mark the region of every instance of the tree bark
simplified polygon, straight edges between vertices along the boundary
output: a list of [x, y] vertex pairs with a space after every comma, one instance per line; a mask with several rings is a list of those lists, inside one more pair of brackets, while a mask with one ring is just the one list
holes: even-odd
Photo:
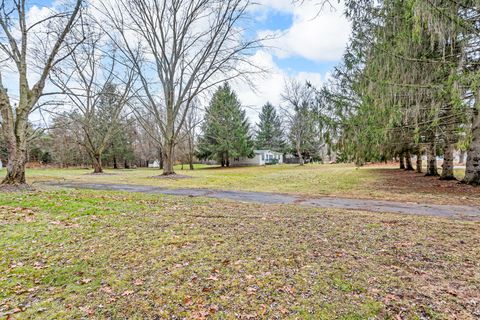
[[302, 154], [299, 148], [297, 146], [297, 155], [299, 158], [299, 162], [300, 166], [303, 166], [305, 162], [303, 158]]
[[26, 183], [25, 173], [26, 157], [24, 154], [22, 155], [22, 151], [18, 151], [13, 154], [9, 154], [9, 157], [6, 168], [8, 173], [2, 182], [2, 184], [17, 185]]
[[94, 171], [93, 173], [96, 174], [104, 173], [103, 172], [102, 164], [101, 159], [101, 155], [99, 154], [97, 154], [92, 156], [92, 163]]
[[[26, 155], [27, 149], [27, 141], [26, 137], [28, 113], [26, 111], [20, 112], [20, 110], [26, 110], [27, 107], [25, 98], [21, 99], [17, 108], [18, 111], [15, 118], [13, 111], [7, 92], [2, 83], [1, 74], [0, 75], [0, 113], [2, 120], [2, 132], [6, 144], [8, 156], [6, 168], [7, 174], [1, 184], [9, 184], [13, 185], [26, 183], [25, 174], [25, 167], [27, 159]], [[23, 93], [26, 88], [23, 87]]]
[[467, 152], [467, 158], [465, 176], [462, 182], [472, 185], [480, 185], [480, 88], [477, 91], [475, 104], [472, 117], [472, 139], [471, 143]]
[[411, 154], [409, 150], [408, 149], [405, 153], [406, 165], [406, 170], [408, 171], [412, 171], [414, 170], [411, 159]]
[[456, 179], [454, 175], [454, 166], [453, 161], [454, 145], [450, 143], [447, 142], [444, 148], [444, 158], [442, 166], [442, 172], [440, 178], [442, 180], [454, 180]]
[[191, 152], [189, 155], [189, 166], [190, 170], [194, 170], [193, 158], [193, 154]]
[[171, 175], [175, 174], [174, 167], [174, 143], [173, 138], [168, 138], [170, 139], [165, 139], [165, 141], [164, 145], [162, 149], [163, 169], [163, 175]]
[[399, 159], [399, 165], [400, 169], [404, 170], [406, 168], [405, 165], [405, 157], [403, 151], [401, 154], [400, 152]]
[[427, 169], [426, 176], [436, 176], [440, 175], [438, 173], [436, 157], [436, 149], [435, 142], [431, 142], [427, 149]]
[[118, 169], [118, 165], [116, 155], [114, 155], [113, 158], [113, 167], [114, 169]]
[[421, 152], [417, 152], [416, 157], [416, 172], [418, 173], [422, 173], [422, 156]]

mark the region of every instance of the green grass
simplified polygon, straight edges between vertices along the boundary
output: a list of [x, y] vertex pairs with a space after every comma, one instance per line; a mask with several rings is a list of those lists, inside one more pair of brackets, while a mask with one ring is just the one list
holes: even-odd
[[[438, 180], [424, 180], [423, 176], [409, 172], [401, 172], [392, 167], [371, 167], [357, 168], [351, 165], [328, 165], [312, 164], [301, 167], [297, 165], [279, 165], [260, 167], [222, 168], [215, 166], [196, 165], [196, 170], [181, 170], [180, 166], [176, 166], [176, 172], [181, 175], [191, 177], [184, 179], [172, 179], [158, 178], [162, 171], [156, 169], [106, 170], [107, 175], [92, 175], [90, 169], [31, 169], [27, 171], [28, 181], [35, 185], [48, 181], [58, 181], [135, 184], [159, 186], [173, 188], [207, 188], [227, 190], [239, 190], [273, 192], [298, 194], [307, 197], [311, 197], [328, 195], [335, 196], [361, 198], [370, 198], [405, 201], [413, 201], [458, 204], [480, 204], [480, 191], [459, 190], [454, 182], [444, 182], [445, 187], [438, 187]], [[399, 182], [397, 178], [402, 179], [406, 177], [405, 181]]]
[[398, 315], [403, 319], [474, 319], [480, 303], [480, 225], [476, 223], [433, 218], [282, 206], [251, 204], [196, 198], [106, 192], [53, 190], [45, 192], [0, 194], [0, 318], [12, 313], [14, 319], [78, 319], [83, 317], [145, 319], [163, 318], [218, 319], [288, 318], [295, 319], [394, 319]]
[[229, 168], [220, 168], [216, 166], [197, 166], [196, 170], [181, 170], [179, 166], [176, 167], [176, 172], [183, 175], [188, 175], [192, 179], [156, 179], [151, 177], [160, 175], [161, 171], [157, 169], [111, 170], [106, 171], [109, 175], [93, 176], [88, 174], [92, 170], [76, 169], [57, 170], [53, 169], [44, 170], [40, 169], [29, 170], [27, 174], [32, 182], [55, 179], [64, 179], [78, 181], [127, 183], [166, 186], [174, 188], [184, 187], [258, 191], [277, 192], [289, 192], [311, 194], [324, 194], [329, 193], [333, 190], [337, 192], [345, 192], [359, 189], [366, 184], [375, 180], [375, 177], [369, 174], [368, 170], [357, 170], [353, 167], [348, 165], [310, 165], [302, 167], [295, 165], [278, 165], [276, 166]]

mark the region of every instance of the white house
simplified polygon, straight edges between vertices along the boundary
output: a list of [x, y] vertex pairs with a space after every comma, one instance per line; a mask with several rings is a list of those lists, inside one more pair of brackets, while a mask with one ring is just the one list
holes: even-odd
[[277, 164], [275, 163], [282, 164], [283, 162], [283, 154], [281, 153], [269, 150], [255, 150], [254, 152], [255, 156], [252, 158], [242, 157], [232, 159], [230, 165], [233, 166], [256, 166], [260, 165], [260, 166], [268, 164]]
[[158, 160], [154, 160], [153, 163], [149, 163], [148, 166], [150, 168], [160, 168], [160, 161]]

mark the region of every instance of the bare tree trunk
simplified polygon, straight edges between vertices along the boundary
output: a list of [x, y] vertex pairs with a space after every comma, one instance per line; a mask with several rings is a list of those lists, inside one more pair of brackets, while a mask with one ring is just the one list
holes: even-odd
[[299, 162], [300, 166], [303, 166], [305, 162], [303, 158], [302, 154], [298, 146], [297, 149], [297, 155], [299, 158]]
[[114, 169], [118, 169], [118, 167], [117, 158], [115, 154], [113, 156], [113, 167]]
[[422, 154], [420, 151], [416, 153], [416, 172], [418, 173], [422, 173]]
[[25, 184], [26, 182], [25, 174], [26, 156], [24, 150], [20, 150], [24, 148], [18, 148], [12, 153], [9, 152], [9, 156], [6, 168], [7, 170], [7, 174], [1, 184]]
[[406, 170], [408, 171], [412, 171], [414, 170], [411, 159], [411, 154], [409, 150], [408, 149], [405, 153], [406, 165]]
[[440, 178], [442, 180], [455, 180], [454, 171], [453, 157], [454, 149], [454, 145], [447, 142], [444, 148], [444, 158], [442, 166], [442, 172]]
[[435, 142], [431, 142], [427, 149], [427, 171], [426, 176], [438, 176], [437, 162], [436, 157], [436, 149]]
[[103, 172], [102, 164], [101, 159], [101, 155], [99, 154], [97, 154], [92, 156], [92, 163], [94, 171], [93, 173], [96, 174], [104, 173]]
[[399, 165], [400, 169], [404, 170], [405, 168], [405, 157], [403, 152], [401, 152], [399, 156]]
[[172, 138], [168, 139], [165, 139], [165, 141], [164, 145], [162, 149], [163, 153], [162, 152], [163, 166], [163, 175], [170, 175], [175, 174], [174, 169], [174, 142]]
[[474, 107], [472, 119], [472, 141], [467, 152], [467, 158], [465, 176], [462, 182], [472, 185], [480, 185], [480, 89], [477, 90], [475, 106]]
[[17, 114], [16, 120], [13, 114], [8, 97], [1, 86], [2, 91], [0, 93], [0, 109], [3, 122], [2, 125], [3, 133], [7, 148], [8, 158], [6, 167], [7, 171], [7, 174], [1, 184], [26, 184], [25, 171], [25, 167], [27, 159], [27, 140], [26, 136], [27, 128], [27, 115]]
[[193, 153], [189, 153], [189, 166], [190, 170], [194, 170], [193, 157]]

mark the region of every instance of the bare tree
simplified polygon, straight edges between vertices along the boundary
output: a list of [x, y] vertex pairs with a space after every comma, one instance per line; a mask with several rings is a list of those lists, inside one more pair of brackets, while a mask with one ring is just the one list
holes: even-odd
[[52, 83], [62, 90], [74, 107], [73, 112], [66, 113], [70, 120], [69, 125], [76, 128], [75, 132], [77, 143], [83, 147], [89, 156], [95, 173], [103, 173], [102, 160], [102, 154], [110, 144], [113, 138], [122, 129], [121, 125], [127, 115], [125, 111], [127, 106], [135, 95], [134, 85], [136, 80], [136, 74], [133, 68], [129, 67], [116, 57], [115, 50], [105, 42], [105, 35], [97, 25], [92, 21], [87, 20], [78, 32], [86, 35], [85, 41], [74, 50], [68, 58], [52, 72]]
[[[27, 131], [29, 115], [37, 108], [39, 100], [44, 94], [45, 85], [51, 69], [72, 53], [65, 48], [65, 39], [78, 19], [82, 0], [76, 0], [71, 8], [61, 12], [52, 9], [50, 14], [46, 17], [29, 25], [26, 18], [28, 7], [25, 0], [0, 0], [0, 60], [5, 65], [10, 65], [18, 74], [18, 103], [14, 105], [6, 87], [2, 84], [0, 71], [0, 112], [2, 119], [2, 128], [8, 152], [7, 175], [1, 184], [26, 184], [25, 171], [27, 144]], [[38, 71], [37, 79], [32, 87], [29, 82], [34, 77], [32, 63], [35, 63]]]
[[286, 83], [282, 97], [287, 106], [282, 107], [284, 117], [288, 126], [289, 136], [292, 146], [295, 150], [300, 163], [303, 167], [305, 161], [304, 154], [312, 151], [319, 136], [315, 126], [315, 116], [312, 108], [312, 104], [315, 98], [315, 93], [308, 85], [304, 85], [292, 79], [289, 83]]
[[[117, 32], [109, 32], [125, 55], [129, 57], [140, 76], [144, 91], [141, 100], [148, 116], [156, 121], [162, 136], [163, 144], [162, 151], [164, 164], [163, 175], [174, 174], [174, 148], [186, 117], [194, 99], [207, 90], [225, 81], [240, 77], [246, 80], [250, 74], [261, 71], [258, 67], [253, 65], [249, 59], [252, 50], [261, 46], [261, 39], [247, 41], [243, 40], [244, 34], [241, 23], [247, 14], [247, 9], [251, 4], [250, 0], [119, 0], [112, 6], [103, 2], [99, 9], [104, 15], [107, 21], [102, 24]], [[143, 53], [142, 59], [137, 55], [138, 51]]]

